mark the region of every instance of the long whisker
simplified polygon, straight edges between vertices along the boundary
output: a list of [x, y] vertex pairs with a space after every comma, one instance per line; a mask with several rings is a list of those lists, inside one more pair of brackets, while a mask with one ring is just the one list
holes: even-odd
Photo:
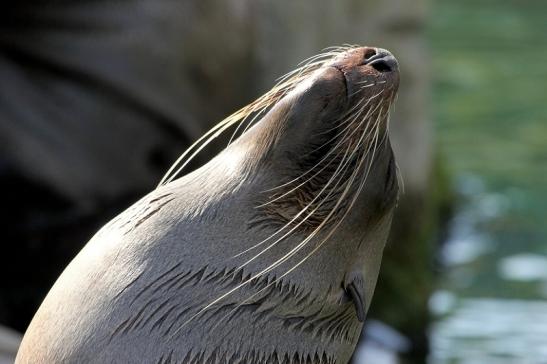
[[[265, 190], [264, 192], [268, 192], [276, 190], [287, 186], [295, 182], [304, 177], [310, 173], [319, 165], [325, 161], [328, 156], [328, 155], [325, 156], [311, 168], [306, 171], [298, 176], [298, 177], [292, 180], [277, 186], [270, 189]], [[365, 121], [369, 114], [375, 112], [376, 108], [375, 108], [368, 112], [367, 113], [363, 119], [364, 119]], [[355, 121], [355, 117], [354, 118], [349, 119], [350, 124], [351, 122]], [[352, 126], [350, 125], [346, 127], [343, 129], [346, 130], [348, 129]], [[344, 140], [337, 144], [337, 146], [343, 144], [341, 143], [346, 141]], [[367, 103], [368, 104], [364, 105], [363, 109], [369, 104]], [[361, 114], [362, 110], [358, 113]], [[358, 128], [354, 129], [358, 131]], [[378, 96], [377, 94], [373, 97]]]
[[[330, 231], [324, 239], [307, 255], [300, 261], [282, 275], [245, 300], [237, 306], [231, 311], [233, 312], [244, 303], [259, 294], [270, 286], [276, 284], [284, 277], [306, 261], [310, 257], [329, 239], [348, 214], [355, 202], [366, 181], [373, 159], [376, 146], [373, 149], [373, 155], [371, 159], [371, 162], [363, 179], [349, 206], [340, 220]], [[345, 196], [345, 193], [339, 200], [325, 221], [307, 238], [303, 241], [300, 245], [306, 241], [308, 241], [318, 232], [337, 209], [339, 205]], [[353, 183], [358, 170], [360, 170], [362, 165], [366, 159], [370, 146], [369, 147], [366, 153], [360, 160], [359, 165], [352, 174], [351, 183], [349, 183], [344, 192], [349, 192], [349, 189]], [[382, 120], [380, 112], [375, 125], [375, 142], [377, 139], [379, 124], [378, 120]], [[358, 150], [358, 146], [355, 147], [354, 152]]]
[[[302, 210], [292, 219], [268, 238], [236, 255], [233, 257], [237, 257], [241, 255], [262, 245], [266, 242], [271, 238], [279, 233], [286, 228], [300, 216], [321, 194], [326, 187], [330, 187], [333, 179], [336, 178], [339, 173], [337, 168], [337, 172], [334, 173], [326, 184], [324, 189], [311, 201], [309, 205]], [[370, 125], [369, 124], [363, 133], [363, 135], [356, 145], [356, 149], [363, 143], [368, 129]], [[297, 225], [297, 227], [307, 220], [322, 204], [322, 203], [313, 211], [302, 221]], [[365, 116], [359, 124], [354, 130], [359, 130], [364, 122], [367, 120], [368, 116]], [[344, 166], [348, 165], [349, 160], [351, 160], [351, 154], [349, 158], [345, 160], [343, 159], [340, 165]], [[279, 241], [275, 241], [268, 249], [277, 243]], [[291, 229], [291, 231], [295, 229]]]
[[[274, 269], [292, 256], [299, 251], [302, 246], [312, 239], [315, 234], [311, 234], [309, 236], [296, 246], [283, 257], [279, 259], [275, 262], [250, 278], [239, 284], [204, 307], [199, 311], [191, 317], [177, 329], [173, 335], [177, 333], [181, 329], [192, 320], [226, 297], [245, 285], [254, 280], [269, 272]], [[326, 223], [326, 219], [316, 228], [314, 232], [319, 231]], [[332, 210], [329, 215], [332, 215], [340, 203], [341, 203], [342, 199], [339, 199], [336, 206]], [[352, 153], [353, 154], [358, 149], [358, 144]], [[348, 185], [345, 190], [346, 194], [350, 186]], [[357, 168], [352, 174], [357, 174]]]
[[[240, 288], [274, 269], [287, 260], [295, 254], [316, 235], [316, 234], [326, 223], [336, 210], [343, 199], [344, 198], [340, 198], [335, 206], [329, 214], [328, 218], [323, 221], [310, 235], [281, 258], [269, 266], [238, 285], [211, 302], [192, 316], [177, 329], [173, 334], [174, 335], [195, 318]], [[366, 158], [362, 157], [358, 167], [351, 175], [355, 176], [360, 166]], [[350, 206], [346, 211], [345, 216], [351, 208], [359, 194], [356, 194]], [[345, 196], [353, 183], [348, 183], [343, 194]], [[325, 238], [322, 243], [311, 252], [308, 256], [315, 252], [326, 240]], [[303, 260], [289, 270], [290, 271], [294, 270], [298, 266], [303, 263]], [[351, 153], [354, 154], [359, 147], [359, 142]], [[363, 140], [363, 137], [368, 134], [365, 131], [360, 139]], [[376, 122], [376, 129], [378, 129], [378, 122]], [[333, 233], [332, 229], [328, 237]], [[377, 139], [377, 131], [376, 133], [376, 141]], [[283, 276], [289, 273], [288, 271]], [[375, 151], [376, 147], [372, 150]], [[339, 226], [340, 222], [336, 225]], [[351, 180], [355, 178], [354, 176]]]
[[[362, 157], [358, 167], [355, 170], [350, 178], [350, 183], [347, 184], [346, 189], [339, 199], [337, 203], [329, 215], [329, 217], [336, 211], [340, 203], [342, 202], [349, 190], [357, 173], [360, 169], [360, 165], [365, 159], [367, 154], [370, 149], [370, 146], [366, 152], [364, 157]], [[376, 122], [375, 129], [376, 129], [374, 139], [375, 140], [373, 144], [374, 146], [372, 150], [372, 155], [370, 164], [365, 175], [365, 180], [370, 170], [370, 168], [374, 159], [374, 154], [376, 150], [377, 141], [379, 125], [378, 119], [379, 121], [381, 114], [380, 112]], [[358, 151], [359, 145], [354, 148], [354, 152]], [[308, 241], [312, 238], [310, 236], [303, 241]], [[357, 192], [354, 197], [354, 201], [357, 198], [358, 194]], [[346, 211], [346, 215], [351, 208], [351, 206]], [[320, 230], [319, 226], [316, 231]], [[329, 219], [325, 219], [324, 223]], [[298, 244], [302, 246], [302, 243]], [[362, 133], [365, 135], [367, 133]]]
[[[333, 52], [319, 56], [328, 58], [326, 59], [313, 62], [309, 62], [281, 77], [280, 81], [267, 93], [247, 106], [237, 111], [219, 123], [202, 136], [185, 151], [175, 162], [160, 181], [159, 186], [163, 185], [172, 181], [189, 163], [206, 146], [212, 141], [233, 125], [247, 120], [250, 114], [257, 112], [260, 114], [274, 104], [310, 73], [320, 68], [333, 54]], [[256, 118], [251, 119], [256, 121]]]
[[[295, 187], [279, 196], [259, 206], [260, 207], [265, 206], [274, 202], [284, 197], [298, 189], [318, 175], [318, 174], [327, 167], [323, 167], [322, 169], [318, 171], [313, 175]], [[345, 136], [340, 141], [333, 149], [338, 147], [342, 145], [354, 134], [359, 131], [359, 126], [354, 128], [352, 132]], [[373, 114], [376, 109], [376, 107], [366, 114], [363, 120], [366, 120], [369, 114]], [[322, 158], [322, 160], [315, 165], [310, 171], [314, 168], [326, 158]], [[348, 129], [353, 125], [351, 124], [344, 129]], [[353, 119], [355, 120], [359, 117], [360, 113]], [[280, 187], [276, 187], [276, 188], [268, 190], [271, 191]], [[302, 178], [303, 176], [302, 174], [297, 178]], [[282, 186], [287, 186], [288, 184], [286, 183]]]
[[[367, 131], [370, 125], [368, 125], [359, 141], [358, 142], [351, 154], [349, 159], [347, 160], [350, 160], [352, 155], [357, 151], [361, 144], [366, 138], [364, 137], [368, 134]], [[253, 258], [254, 259], [259, 255], [263, 254], [264, 252], [272, 247], [279, 242], [277, 241], [276, 241]], [[338, 204], [342, 201], [345, 196], [345, 194], [343, 194], [339, 199], [339, 200], [333, 211], [337, 209]], [[308, 241], [312, 238], [313, 232], [309, 237], [304, 240], [301, 244], [297, 245], [297, 247]], [[335, 177], [336, 179], [336, 175], [333, 175], [327, 183], [326, 186], [330, 184]], [[329, 219], [330, 218], [326, 218], [320, 225], [321, 226], [326, 223]], [[352, 174], [353, 176], [357, 173], [358, 169], [358, 167]], [[315, 200], [322, 193], [324, 189], [316, 196]], [[352, 184], [352, 180], [350, 177], [350, 183], [349, 181], [348, 186]], [[247, 249], [247, 251], [251, 249], [256, 248], [256, 244], [254, 247]], [[311, 203], [304, 209], [304, 210], [308, 208], [311, 204]], [[324, 201], [325, 201], [328, 196], [322, 201], [321, 205]], [[313, 212], [306, 217], [307, 219]], [[332, 192], [335, 188], [334, 188], [330, 191]], [[319, 227], [315, 230], [318, 231]], [[366, 120], [364, 118], [363, 122]], [[330, 213], [329, 216], [331, 215]]]
[[[304, 223], [312, 216], [314, 212], [318, 210], [322, 206], [319, 203], [313, 210], [292, 228], [280, 238], [275, 241], [262, 251], [246, 262], [241, 267], [245, 266], [273, 247], [282, 240]], [[287, 223], [283, 227], [279, 229], [273, 234], [269, 237], [275, 236], [287, 227], [298, 219], [307, 209], [311, 207], [316, 200], [320, 197], [324, 191], [328, 189], [333, 178], [331, 178], [314, 198], [298, 213]], [[235, 256], [236, 257], [241, 255], [264, 244], [270, 238], [267, 238], [261, 242], [249, 248]], [[348, 165], [344, 160], [339, 165], [333, 175], [337, 175]], [[330, 189], [332, 190], [328, 194], [332, 194], [334, 189]]]
[[[372, 102], [386, 90], [382, 90], [371, 97], [362, 99], [334, 122], [336, 126], [326, 132], [336, 131], [329, 140], [308, 153], [313, 153], [329, 145], [329, 149], [314, 166], [290, 181], [265, 191], [275, 191], [285, 187], [291, 187], [288, 191], [270, 196], [268, 201], [256, 207], [263, 208], [296, 192], [306, 184], [311, 182], [333, 164], [337, 163], [336, 167], [322, 187], [289, 221], [263, 240], [232, 257], [236, 258], [267, 244], [242, 264], [237, 267], [236, 271], [244, 271], [247, 266], [293, 234], [297, 229], [315, 216], [321, 220], [303, 239], [276, 258], [273, 262], [246, 277], [242, 281], [202, 307], [197, 307], [193, 314], [173, 332], [173, 336], [195, 319], [241, 288], [273, 271], [295, 257], [300, 260], [273, 280], [264, 287], [238, 304], [223, 320], [230, 315], [243, 304], [278, 282], [300, 266], [318, 251], [331, 237], [348, 215], [365, 185], [372, 168], [379, 146], [384, 145], [389, 131], [389, 119], [390, 105], [393, 100], [393, 93], [383, 97], [377, 104]], [[213, 140], [234, 126], [228, 145], [239, 135], [243, 134], [263, 115], [267, 112], [280, 100], [291, 92], [334, 57], [354, 47], [354, 44], [324, 49], [322, 53], [310, 57], [299, 63], [297, 68], [278, 78], [274, 87], [264, 95], [220, 122], [194, 143], [177, 159], [160, 182], [160, 186], [173, 181], [190, 162]], [[351, 97], [365, 89], [385, 82], [362, 81], [357, 83], [359, 87]], [[316, 237], [320, 237], [318, 243], [306, 249]], [[320, 211], [325, 205], [329, 206], [327, 211]], [[303, 251], [304, 255], [303, 259], [296, 255]], [[386, 129], [381, 128], [386, 119]]]

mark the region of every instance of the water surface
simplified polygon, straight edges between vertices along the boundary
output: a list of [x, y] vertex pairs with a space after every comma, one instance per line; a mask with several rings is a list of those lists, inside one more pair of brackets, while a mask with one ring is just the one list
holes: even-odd
[[437, 0], [433, 5], [430, 35], [432, 45], [434, 86], [433, 101], [439, 147], [447, 164], [454, 175], [461, 202], [451, 226], [449, 239], [439, 257], [447, 268], [431, 301], [431, 308], [438, 319], [431, 332], [432, 348], [431, 363], [523, 363], [547, 363], [547, 0], [465, 0], [461, 1]]

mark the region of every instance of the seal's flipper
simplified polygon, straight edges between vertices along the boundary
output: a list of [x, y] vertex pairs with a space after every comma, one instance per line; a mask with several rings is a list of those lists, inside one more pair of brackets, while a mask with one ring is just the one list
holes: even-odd
[[366, 304], [364, 291], [363, 278], [361, 274], [354, 274], [352, 280], [347, 283], [345, 289], [351, 298], [354, 304], [356, 311], [359, 322], [364, 322], [366, 312], [365, 309]]

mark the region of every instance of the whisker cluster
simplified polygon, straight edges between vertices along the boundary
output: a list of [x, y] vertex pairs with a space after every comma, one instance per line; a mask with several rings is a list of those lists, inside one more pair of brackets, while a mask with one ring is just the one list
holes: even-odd
[[[289, 200], [299, 206], [299, 210], [266, 238], [232, 257], [233, 258], [243, 257], [258, 249], [253, 255], [245, 259], [238, 269], [242, 269], [298, 231], [306, 231], [305, 237], [287, 252], [259, 271], [214, 299], [191, 316], [175, 331], [174, 335], [195, 318], [202, 314], [242, 287], [260, 278], [279, 267], [300, 252], [313, 240], [317, 238], [317, 242], [305, 256], [264, 287], [240, 303], [235, 310], [295, 270], [327, 243], [353, 207], [365, 185], [380, 147], [386, 145], [390, 107], [396, 96], [396, 90], [389, 87], [369, 97], [364, 97], [340, 117], [328, 132], [336, 131], [334, 136], [314, 150], [329, 148], [325, 155], [320, 158], [318, 162], [297, 177], [266, 191], [271, 194], [267, 200], [255, 208], [275, 214], [276, 204]], [[298, 68], [281, 77], [273, 88], [260, 98], [226, 118], [191, 146], [175, 163], [160, 182], [160, 186], [169, 183], [178, 176], [183, 168], [210, 142], [231, 127], [238, 124], [232, 136], [231, 141], [247, 121], [243, 132], [298, 84], [324, 65], [334, 57], [355, 47], [349, 44], [342, 47], [327, 48], [323, 53], [304, 60]], [[315, 195], [305, 196], [304, 187], [315, 182], [318, 176], [328, 174], [328, 180], [321, 184], [321, 188], [313, 189]], [[358, 87], [357, 93], [364, 89], [386, 81], [356, 83]]]
[[243, 131], [244, 132], [274, 105], [297, 86], [301, 82], [336, 56], [347, 51], [356, 46], [348, 45], [327, 48], [321, 53], [302, 61], [295, 70], [291, 71], [277, 79], [277, 83], [266, 93], [254, 101], [230, 115], [212, 128], [189, 147], [172, 165], [160, 181], [158, 187], [169, 183], [181, 175], [182, 170], [209, 144], [236, 124], [236, 127], [229, 142], [232, 142], [243, 124], [247, 124]]

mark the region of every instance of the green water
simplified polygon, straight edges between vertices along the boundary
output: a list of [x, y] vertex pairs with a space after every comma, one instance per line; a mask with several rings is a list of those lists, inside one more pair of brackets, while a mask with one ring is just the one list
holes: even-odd
[[[437, 302], [442, 302], [438, 323], [433, 330], [433, 363], [547, 363], [547, 305], [541, 305], [547, 298], [547, 0], [467, 0], [461, 1], [437, 0], [433, 5], [430, 28], [430, 38], [432, 46], [434, 88], [433, 99], [437, 143], [454, 176], [457, 188], [461, 191], [462, 201], [453, 229], [457, 239], [463, 243], [448, 251], [452, 256], [463, 255], [461, 261], [450, 263], [440, 282]], [[530, 324], [536, 335], [532, 337], [517, 329]], [[465, 256], [465, 249], [475, 250]]]

